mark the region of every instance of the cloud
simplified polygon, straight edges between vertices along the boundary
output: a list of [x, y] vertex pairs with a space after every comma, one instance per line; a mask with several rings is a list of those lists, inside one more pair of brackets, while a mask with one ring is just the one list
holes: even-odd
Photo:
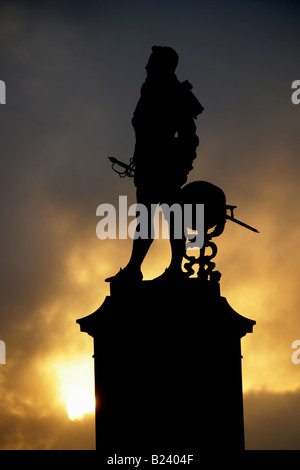
[[18, 400], [16, 404], [9, 400], [3, 400], [1, 395], [2, 406], [0, 427], [1, 441], [1, 450], [95, 450], [94, 415], [88, 415], [80, 420], [71, 421], [65, 417], [64, 413], [51, 409], [51, 405], [43, 409], [39, 402], [35, 403], [28, 403]]
[[254, 391], [246, 393], [244, 399], [245, 432], [246, 450], [299, 450], [299, 436], [300, 414], [299, 402], [300, 400], [300, 388], [292, 392], [276, 393], [269, 391]]
[[[1, 62], [7, 89], [7, 104], [1, 108], [1, 172], [0, 176], [1, 256], [0, 291], [1, 295], [0, 338], [7, 344], [7, 364], [0, 369], [1, 414], [0, 427], [3, 449], [93, 448], [92, 417], [70, 423], [59, 397], [55, 363], [66, 364], [92, 355], [92, 339], [79, 331], [76, 319], [93, 312], [110, 292], [103, 280], [128, 262], [132, 240], [101, 241], [96, 238], [96, 207], [103, 202], [117, 203], [118, 194], [127, 194], [134, 203], [133, 181], [121, 180], [111, 171], [107, 159], [110, 154], [127, 160], [131, 156], [134, 142], [130, 121], [144, 76], [144, 66], [151, 47], [158, 40], [182, 49], [179, 77], [190, 79], [206, 111], [198, 120], [200, 144], [194, 170], [189, 179], [210, 180], [224, 189], [229, 203], [239, 205], [235, 216], [260, 229], [260, 236], [229, 223], [218, 242], [217, 268], [222, 272], [221, 290], [236, 311], [257, 321], [253, 334], [242, 339], [247, 434], [249, 446], [299, 446], [294, 435], [298, 417], [292, 414], [298, 394], [298, 368], [291, 363], [291, 342], [300, 337], [298, 316], [299, 228], [299, 150], [298, 108], [290, 102], [290, 84], [294, 79], [297, 51], [293, 49], [294, 21], [286, 12], [279, 21], [278, 8], [268, 22], [250, 6], [252, 22], [238, 9], [232, 27], [210, 7], [204, 12], [189, 5], [184, 18], [172, 10], [173, 22], [149, 22], [148, 11], [153, 20], [157, 16], [153, 8], [138, 7], [134, 16], [126, 5], [119, 17], [114, 7], [100, 10], [70, 11], [67, 3], [61, 8], [31, 8], [28, 2], [3, 2], [1, 18]], [[170, 254], [168, 242], [154, 243], [143, 267], [146, 279], [160, 274], [168, 263]], [[168, 19], [169, 11], [164, 5], [163, 16]], [[216, 34], [216, 20], [223, 33]], [[252, 28], [255, 17], [261, 27]], [[262, 388], [269, 390], [264, 392], [250, 390]]]

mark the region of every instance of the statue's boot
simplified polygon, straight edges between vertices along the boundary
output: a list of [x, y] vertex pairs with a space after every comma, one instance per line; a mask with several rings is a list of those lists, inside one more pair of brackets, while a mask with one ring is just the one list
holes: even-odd
[[109, 277], [105, 279], [105, 282], [116, 282], [114, 281], [123, 282], [121, 281], [128, 282], [141, 282], [143, 278], [142, 272], [139, 270], [133, 269], [126, 267], [124, 269], [120, 268], [120, 270], [116, 275]]
[[176, 269], [168, 267], [161, 275], [154, 279], [155, 281], [160, 280], [176, 280], [183, 279], [183, 280], [187, 279], [187, 273], [184, 272], [180, 269]]

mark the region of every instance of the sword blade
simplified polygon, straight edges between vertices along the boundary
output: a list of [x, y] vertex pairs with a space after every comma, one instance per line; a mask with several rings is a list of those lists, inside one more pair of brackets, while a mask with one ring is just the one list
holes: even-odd
[[258, 233], [260, 232], [256, 229], [243, 222], [242, 222], [237, 219], [235, 219], [235, 218], [228, 215], [226, 215], [226, 219], [228, 219], [248, 229], [254, 232]]

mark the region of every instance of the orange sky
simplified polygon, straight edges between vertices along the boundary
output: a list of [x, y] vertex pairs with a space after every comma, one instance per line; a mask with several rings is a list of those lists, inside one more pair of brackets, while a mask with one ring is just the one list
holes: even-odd
[[[75, 320], [95, 311], [109, 292], [105, 279], [127, 263], [131, 248], [131, 240], [99, 240], [96, 236], [96, 208], [101, 202], [116, 203], [119, 195], [128, 195], [129, 204], [136, 201], [132, 180], [121, 180], [111, 170], [106, 157], [113, 155], [128, 161], [135, 143], [130, 122], [145, 74], [144, 67], [153, 44], [168, 44], [179, 52], [178, 79], [190, 79], [205, 110], [197, 122], [200, 141], [198, 156], [189, 180], [207, 180], [223, 188], [229, 204], [237, 205], [236, 217], [259, 229], [258, 235], [229, 222], [218, 242], [217, 269], [221, 271], [221, 292], [237, 312], [256, 321], [253, 333], [242, 339], [246, 447], [250, 449], [300, 449], [297, 429], [300, 424], [300, 365], [291, 364], [292, 342], [300, 337], [299, 304], [299, 251], [296, 246], [300, 237], [299, 202], [299, 107], [291, 103], [291, 83], [298, 78], [299, 34], [299, 5], [294, 2], [253, 2], [184, 2], [185, 6], [172, 7], [169, 1], [153, 2], [141, 9], [134, 0], [126, 8], [119, 3], [107, 8], [75, 2], [71, 13], [66, 2], [33, 8], [30, 2], [2, 2], [0, 9], [0, 77], [7, 85], [7, 104], [0, 107], [1, 129], [1, 215], [2, 227], [0, 339], [6, 342], [7, 363], [0, 366], [0, 449], [94, 449], [94, 415], [88, 411], [81, 419], [70, 419], [67, 408], [75, 397], [93, 393], [93, 338], [80, 332]], [[144, 277], [150, 278], [161, 273], [168, 262], [169, 250], [167, 241], [156, 241], [143, 265]]]

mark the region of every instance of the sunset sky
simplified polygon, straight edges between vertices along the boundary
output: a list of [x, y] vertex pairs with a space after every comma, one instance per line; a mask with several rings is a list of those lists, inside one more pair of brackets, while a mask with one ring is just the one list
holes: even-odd
[[[6, 83], [6, 104], [0, 106], [0, 154], [1, 278], [0, 339], [6, 343], [6, 364], [0, 365], [0, 450], [94, 449], [93, 380], [93, 340], [81, 331], [75, 321], [97, 309], [110, 292], [105, 277], [114, 274], [128, 262], [132, 240], [99, 240], [96, 235], [96, 207], [102, 203], [117, 204], [119, 195], [127, 195], [129, 204], [135, 203], [135, 189], [131, 179], [120, 179], [111, 169], [107, 157], [112, 156], [128, 161], [134, 150], [134, 136], [131, 120], [145, 76], [145, 67], [153, 45], [169, 45], [179, 53], [178, 78], [193, 83], [193, 91], [205, 109], [196, 122], [200, 140], [195, 163], [188, 181], [205, 180], [222, 187], [229, 204], [237, 205], [236, 217], [259, 229], [258, 235], [228, 221], [224, 234], [218, 239], [217, 269], [222, 272], [221, 291], [236, 312], [257, 321], [253, 331], [242, 340], [246, 449], [300, 449], [300, 366], [292, 363], [292, 342], [300, 338], [299, 242], [300, 238], [299, 186], [300, 168], [300, 106], [292, 103], [292, 82], [300, 78], [299, 58], [300, 44], [300, 2], [290, 0], [222, 0], [80, 1], [2, 1], [0, 5], [0, 79]], [[170, 260], [168, 241], [156, 241], [143, 265], [144, 279], [150, 279], [162, 273]], [[222, 345], [218, 345], [222, 362]]]

